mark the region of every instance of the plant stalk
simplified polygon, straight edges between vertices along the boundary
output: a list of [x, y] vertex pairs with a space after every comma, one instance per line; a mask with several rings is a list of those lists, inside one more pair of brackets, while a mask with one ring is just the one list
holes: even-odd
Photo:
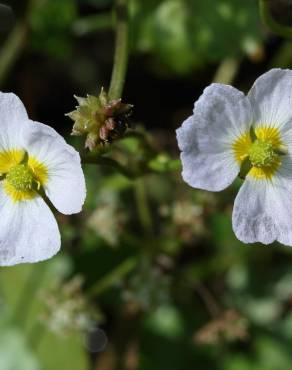
[[271, 13], [270, 0], [259, 0], [259, 9], [261, 18], [263, 22], [270, 30], [276, 34], [285, 38], [292, 38], [292, 27], [281, 24], [277, 22]]
[[88, 293], [89, 297], [96, 297], [104, 292], [116, 284], [120, 282], [122, 278], [128, 274], [136, 267], [138, 260], [136, 257], [130, 257], [124, 261], [113, 270], [103, 277], [94, 285], [89, 289]]
[[109, 91], [109, 97], [113, 100], [121, 98], [124, 85], [127, 67], [128, 59], [128, 35], [129, 31], [128, 20], [128, 0], [117, 0], [116, 7], [117, 26], [116, 27], [116, 39], [115, 48], [114, 61], [111, 79]]
[[2, 84], [6, 77], [9, 73], [14, 63], [17, 59], [21, 53], [25, 45], [26, 38], [28, 29], [26, 22], [22, 22], [17, 24], [7, 39], [2, 48], [0, 52], [0, 84]]
[[129, 179], [135, 178], [135, 174], [134, 174], [124, 166], [119, 163], [113, 159], [112, 158], [104, 157], [82, 156], [82, 163], [85, 164], [94, 164], [106, 166], [111, 167], [115, 169], [126, 177], [131, 178]]

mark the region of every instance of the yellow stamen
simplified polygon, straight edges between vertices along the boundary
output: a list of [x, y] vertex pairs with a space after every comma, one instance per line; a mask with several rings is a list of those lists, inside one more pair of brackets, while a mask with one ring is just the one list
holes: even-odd
[[256, 179], [266, 179], [270, 180], [274, 175], [282, 163], [281, 156], [287, 153], [287, 149], [282, 142], [279, 130], [275, 127], [263, 126], [259, 126], [255, 131], [256, 140], [252, 142], [251, 137], [249, 132], [244, 133], [236, 140], [232, 146], [236, 160], [241, 166], [245, 159], [248, 159], [251, 165], [251, 168], [248, 174]]
[[34, 178], [32, 173], [26, 164], [18, 164], [10, 169], [6, 177], [6, 181], [12, 185], [16, 190], [20, 191], [24, 191], [31, 190], [33, 186]]
[[42, 163], [35, 157], [33, 156], [29, 156], [28, 161], [28, 165], [32, 172], [33, 172], [35, 181], [38, 183], [38, 189], [46, 184], [48, 179], [48, 171], [46, 166]]
[[36, 191], [32, 189], [24, 190], [18, 190], [9, 182], [5, 179], [3, 182], [4, 191], [5, 191], [7, 195], [11, 197], [14, 202], [15, 202], [32, 199], [36, 197], [37, 196], [37, 192]]
[[10, 196], [14, 202], [31, 199], [37, 196], [37, 191], [48, 182], [48, 168], [34, 156], [26, 156], [26, 152], [23, 150], [14, 149], [12, 150], [0, 152], [0, 172], [2, 176], [5, 176], [3, 183], [3, 187], [6, 194]]
[[263, 167], [270, 167], [274, 162], [278, 156], [275, 151], [273, 146], [270, 141], [256, 139], [252, 144], [249, 149], [248, 153], [249, 159], [252, 165], [256, 167], [262, 168]]

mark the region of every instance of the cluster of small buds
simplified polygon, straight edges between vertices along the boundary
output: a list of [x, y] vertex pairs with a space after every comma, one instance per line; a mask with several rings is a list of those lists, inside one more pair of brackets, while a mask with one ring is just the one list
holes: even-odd
[[248, 329], [248, 324], [247, 319], [238, 312], [233, 309], [229, 309], [221, 313], [217, 318], [216, 318], [211, 321], [197, 332], [194, 337], [194, 341], [198, 344], [205, 345], [219, 345], [222, 341], [229, 342], [244, 341], [248, 340], [249, 336]]
[[170, 224], [166, 222], [167, 234], [172, 235], [174, 233], [180, 237], [183, 241], [187, 243], [191, 243], [194, 239], [206, 235], [208, 231], [206, 225], [206, 221], [205, 216], [206, 216], [204, 200], [198, 201], [195, 205], [191, 199], [180, 199], [171, 204], [164, 204], [159, 208], [159, 212], [161, 216], [165, 219], [169, 219], [171, 220]]
[[102, 88], [99, 96], [94, 96], [88, 95], [86, 98], [74, 96], [79, 104], [74, 111], [68, 113], [67, 116], [74, 121], [72, 135], [87, 135], [85, 145], [85, 147], [91, 151], [99, 146], [113, 141], [123, 136], [126, 130], [129, 126], [129, 118], [132, 112], [133, 105], [122, 103], [121, 99], [111, 100], [106, 92]]
[[77, 331], [82, 332], [87, 331], [94, 327], [99, 318], [98, 312], [91, 307], [82, 293], [82, 288], [83, 278], [80, 276], [76, 276], [61, 287], [57, 285], [52, 289], [44, 294], [43, 296], [46, 307], [41, 319], [42, 321], [51, 332], [61, 336], [65, 336]]
[[114, 247], [118, 246], [120, 236], [123, 231], [127, 218], [126, 214], [120, 209], [117, 204], [108, 202], [100, 205], [94, 211], [89, 218], [87, 223], [89, 227], [93, 230], [102, 238], [107, 242], [109, 246]]

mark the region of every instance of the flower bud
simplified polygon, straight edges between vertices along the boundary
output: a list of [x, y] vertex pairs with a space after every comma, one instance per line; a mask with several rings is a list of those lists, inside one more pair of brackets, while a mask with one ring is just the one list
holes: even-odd
[[129, 104], [122, 103], [121, 99], [111, 101], [104, 89], [102, 89], [98, 97], [89, 95], [86, 98], [74, 96], [79, 104], [75, 110], [66, 115], [74, 121], [72, 132], [72, 135], [87, 135], [85, 143], [85, 147], [91, 151], [100, 146], [122, 137], [129, 126], [129, 117], [131, 114], [133, 106]]

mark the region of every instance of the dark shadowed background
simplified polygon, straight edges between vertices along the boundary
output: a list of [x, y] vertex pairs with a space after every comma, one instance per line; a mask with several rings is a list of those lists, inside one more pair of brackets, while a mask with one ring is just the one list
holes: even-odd
[[[241, 180], [220, 194], [191, 189], [181, 179], [175, 130], [192, 111], [194, 101], [201, 95], [204, 88], [213, 81], [231, 84], [247, 92], [256, 78], [271, 67], [292, 67], [292, 43], [273, 34], [261, 23], [257, 0], [129, 0], [130, 22], [130, 56], [123, 100], [134, 105], [132, 120], [138, 131], [147, 133], [147, 145], [141, 143], [138, 138], [128, 136], [105, 148], [106, 154], [129, 168], [150, 168], [154, 171], [131, 179], [109, 167], [84, 165], [88, 194], [83, 213], [70, 217], [57, 215], [63, 242], [61, 252], [51, 260], [33, 265], [22, 265], [0, 269], [0, 370], [286, 370], [292, 367], [292, 249], [282, 246], [244, 245], [235, 238], [231, 225], [232, 205]], [[31, 118], [52, 126], [78, 149], [84, 146], [84, 137], [71, 137], [72, 121], [64, 114], [74, 109], [76, 102], [73, 95], [99, 94], [101, 87], [109, 88], [115, 41], [113, 0], [16, 0], [3, 2], [0, 8], [0, 90], [14, 92], [23, 100]], [[292, 25], [292, 1], [276, 0], [271, 3], [274, 17], [283, 24]]]

